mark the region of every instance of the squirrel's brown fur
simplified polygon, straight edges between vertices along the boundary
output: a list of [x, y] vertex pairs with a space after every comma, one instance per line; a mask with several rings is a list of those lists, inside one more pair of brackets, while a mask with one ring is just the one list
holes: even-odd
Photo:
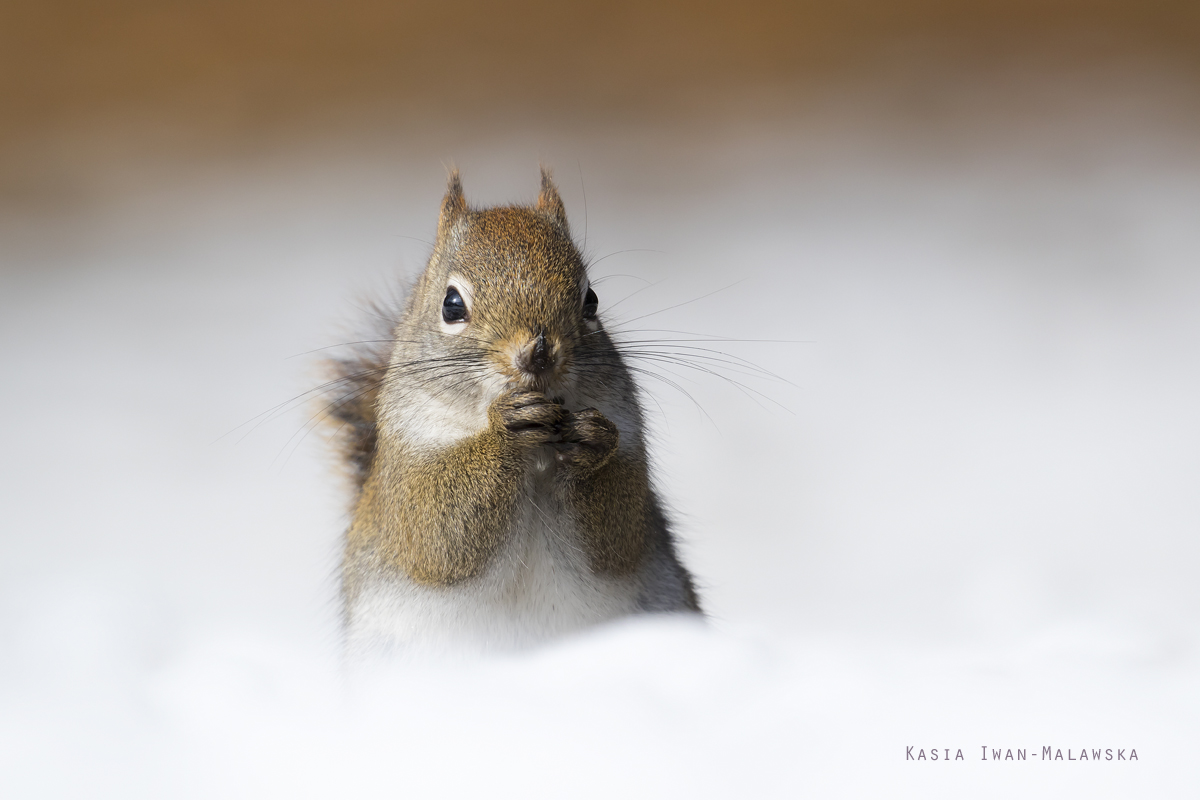
[[[666, 522], [650, 484], [641, 412], [632, 378], [600, 322], [582, 308], [588, 287], [585, 265], [570, 237], [564, 205], [546, 171], [536, 206], [469, 209], [455, 172], [443, 201], [433, 254], [382, 346], [363, 346], [357, 353], [330, 363], [344, 393], [329, 414], [340, 429], [340, 446], [357, 488], [353, 521], [347, 535], [343, 575], [348, 614], [366, 583], [398, 580], [432, 588], [457, 586], [481, 576], [529, 519], [546, 521], [549, 535], [565, 540], [560, 545], [582, 553], [594, 580], [640, 580], [643, 609], [698, 609], [690, 577], [677, 561]], [[442, 317], [448, 286], [462, 293], [470, 309], [467, 321], [448, 323]]]

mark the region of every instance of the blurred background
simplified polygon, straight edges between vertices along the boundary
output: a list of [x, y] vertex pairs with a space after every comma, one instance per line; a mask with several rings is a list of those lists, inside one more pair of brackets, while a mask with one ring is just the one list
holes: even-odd
[[[918, 795], [1183, 796], [1196, 785], [1200, 582], [1200, 4], [1150, 1], [621, 3], [7, 2], [0, 6], [0, 341], [4, 344], [0, 484], [0, 777], [20, 796], [242, 796], [448, 790], [441, 775], [453, 770], [462, 792], [518, 785], [535, 795], [727, 796], [730, 792]], [[304, 393], [319, 382], [318, 349], [353, 340], [366, 300], [396, 294], [425, 263], [449, 166], [458, 166], [473, 204], [533, 201], [539, 162], [553, 167], [611, 327], [632, 339], [692, 338], [771, 372], [648, 365], [672, 382], [646, 380], [658, 475], [712, 619], [709, 631], [633, 626], [519, 661], [446, 674], [405, 671], [350, 717], [337, 704], [336, 568], [346, 500]], [[1003, 740], [1011, 746], [1137, 747], [1153, 756], [1131, 765], [941, 765], [936, 778], [903, 762], [905, 744], [965, 749]], [[476, 784], [459, 774], [464, 759], [493, 782]]]

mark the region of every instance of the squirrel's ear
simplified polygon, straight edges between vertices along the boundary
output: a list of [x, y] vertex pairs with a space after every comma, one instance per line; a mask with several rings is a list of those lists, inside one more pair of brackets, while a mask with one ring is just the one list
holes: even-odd
[[568, 228], [565, 208], [549, 171], [544, 165], [541, 169], [541, 189], [538, 197], [537, 210], [549, 214], [566, 230]]
[[455, 168], [449, 176], [447, 191], [442, 203], [438, 226], [438, 238], [442, 239], [447, 235], [456, 221], [467, 213], [467, 207], [459, 174]]

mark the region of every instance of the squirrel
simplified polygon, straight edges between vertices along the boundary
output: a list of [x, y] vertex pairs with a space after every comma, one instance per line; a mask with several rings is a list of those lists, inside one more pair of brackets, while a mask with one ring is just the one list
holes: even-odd
[[667, 516], [652, 484], [639, 390], [600, 318], [598, 296], [589, 283], [586, 263], [572, 240], [564, 205], [548, 170], [543, 167], [537, 204], [474, 209], [466, 203], [458, 171], [450, 173], [431, 257], [377, 348], [331, 361], [334, 383], [348, 390], [328, 411], [340, 431], [339, 451], [352, 476], [354, 498], [341, 569], [345, 645], [350, 654], [423, 648], [484, 651], [522, 648], [608, 620], [648, 612], [701, 612], [692, 577], [679, 561]]

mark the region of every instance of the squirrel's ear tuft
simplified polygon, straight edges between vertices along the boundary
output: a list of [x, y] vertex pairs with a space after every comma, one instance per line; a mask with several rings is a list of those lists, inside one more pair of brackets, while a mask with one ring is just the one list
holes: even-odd
[[558, 224], [562, 226], [565, 231], [568, 227], [565, 207], [551, 176], [550, 170], [543, 166], [541, 170], [541, 189], [538, 197], [537, 210], [553, 217]]
[[441, 239], [447, 235], [456, 221], [466, 214], [467, 207], [458, 170], [454, 169], [450, 172], [447, 191], [442, 203], [441, 211], [438, 226], [438, 238]]

